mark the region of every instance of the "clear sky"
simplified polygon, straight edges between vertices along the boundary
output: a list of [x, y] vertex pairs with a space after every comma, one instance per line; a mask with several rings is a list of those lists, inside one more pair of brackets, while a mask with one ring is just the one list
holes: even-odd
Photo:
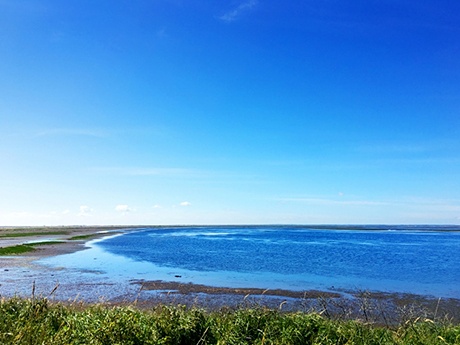
[[0, 225], [141, 224], [235, 224], [292, 223], [309, 224], [409, 223], [460, 224], [460, 2], [456, 0], [360, 0], [288, 1], [266, 0], [0, 0]]

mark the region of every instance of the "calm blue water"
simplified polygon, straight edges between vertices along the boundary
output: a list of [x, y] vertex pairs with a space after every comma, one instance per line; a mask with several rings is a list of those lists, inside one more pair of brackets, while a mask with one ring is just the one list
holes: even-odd
[[[179, 227], [144, 229], [109, 238], [93, 244], [93, 252], [85, 251], [68, 255], [68, 265], [107, 272], [113, 276], [117, 274], [125, 278], [153, 280], [174, 280], [219, 286], [275, 288], [298, 290], [318, 289], [327, 290], [337, 289], [342, 290], [355, 289], [392, 292], [406, 292], [443, 297], [460, 298], [460, 232], [445, 232], [440, 228], [431, 228], [431, 232], [421, 227], [399, 227], [391, 229], [375, 227], [371, 230], [339, 230], [317, 229], [296, 226], [220, 227]], [[64, 255], [58, 259], [60, 265], [66, 265], [66, 260]], [[110, 262], [117, 261], [116, 268]], [[84, 255], [92, 260], [83, 260]]]

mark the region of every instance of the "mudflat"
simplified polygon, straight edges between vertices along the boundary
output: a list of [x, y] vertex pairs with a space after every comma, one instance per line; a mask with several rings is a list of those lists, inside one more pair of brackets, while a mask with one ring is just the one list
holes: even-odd
[[[199, 304], [211, 308], [233, 307], [249, 302], [275, 308], [282, 305], [285, 309], [298, 310], [318, 309], [323, 312], [342, 313], [346, 312], [355, 316], [363, 311], [383, 315], [384, 311], [388, 314], [420, 308], [433, 315], [446, 315], [460, 321], [460, 299], [438, 299], [427, 296], [355, 291], [346, 292], [347, 297], [342, 293], [315, 291], [298, 292], [282, 290], [266, 290], [247, 288], [212, 287], [198, 284], [188, 283], [156, 281], [141, 281], [133, 280], [118, 284], [96, 279], [88, 280], [82, 275], [77, 274], [69, 277], [63, 268], [52, 268], [33, 263], [40, 259], [85, 250], [87, 241], [141, 228], [137, 226], [130, 227], [122, 226], [77, 226], [75, 227], [26, 227], [20, 228], [0, 227], [0, 249], [22, 245], [32, 245], [29, 251], [20, 254], [0, 255], [0, 296], [10, 296], [12, 289], [17, 289], [18, 295], [26, 295], [35, 291], [35, 285], [42, 284], [47, 292], [52, 291], [54, 297], [59, 296], [58, 300], [78, 298], [78, 291], [82, 292], [81, 300], [90, 302], [99, 301], [96, 295], [100, 293], [106, 303], [129, 304], [135, 303], [139, 306], [149, 307], [159, 303]], [[92, 293], [96, 299], [87, 299]], [[55, 293], [55, 285], [59, 293]]]
[[19, 275], [25, 275], [32, 266], [38, 275], [47, 268], [43, 267], [34, 266], [33, 262], [41, 258], [76, 252], [77, 251], [86, 249], [85, 244], [88, 240], [107, 236], [108, 232], [118, 231], [119, 227], [12, 227], [0, 227], [0, 250], [5, 249], [9, 249], [13, 251], [15, 247], [20, 246], [34, 244], [28, 248], [29, 251], [18, 254], [8, 254], [0, 255], [0, 295], [9, 294], [4, 291], [5, 280], [12, 280], [5, 274], [8, 272], [13, 272], [17, 279]]
[[[89, 240], [103, 237], [120, 230], [132, 229], [132, 227], [108, 226], [99, 226], [86, 227], [83, 226], [79, 227], [0, 227], [0, 248], [5, 248], [26, 244], [34, 244], [30, 251], [17, 255], [17, 260], [7, 260], [14, 265], [20, 265], [23, 260], [28, 261], [39, 258], [69, 253], [85, 249], [85, 243]], [[0, 256], [0, 263], [2, 263], [2, 256]], [[2, 268], [5, 265], [1, 264]]]

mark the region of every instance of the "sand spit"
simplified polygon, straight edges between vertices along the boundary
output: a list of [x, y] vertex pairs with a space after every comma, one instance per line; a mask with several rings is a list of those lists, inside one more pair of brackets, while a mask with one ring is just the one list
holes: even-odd
[[[43, 244], [33, 247], [37, 250], [22, 254], [21, 257], [33, 257], [40, 258], [75, 252], [79, 250], [85, 249], [85, 243], [89, 240], [100, 238], [120, 232], [130, 230], [137, 229], [141, 227], [109, 226], [93, 226], [89, 227], [83, 226], [76, 227], [22, 227], [18, 228], [8, 227], [0, 227], [0, 248], [36, 242], [43, 242]], [[46, 242], [61, 242], [59, 243], [51, 243], [47, 244]]]
[[31, 261], [46, 257], [54, 256], [74, 252], [85, 249], [85, 243], [89, 240], [100, 238], [122, 231], [134, 228], [117, 226], [101, 227], [96, 226], [90, 227], [85, 227], [80, 227], [5, 227], [0, 227], [0, 248], [10, 247], [22, 244], [26, 244], [36, 242], [41, 242], [42, 244], [34, 246], [35, 250], [19, 255], [14, 255], [14, 261], [11, 255], [7, 258], [0, 256], [0, 267], [4, 268], [8, 265], [19, 266], [30, 263]]

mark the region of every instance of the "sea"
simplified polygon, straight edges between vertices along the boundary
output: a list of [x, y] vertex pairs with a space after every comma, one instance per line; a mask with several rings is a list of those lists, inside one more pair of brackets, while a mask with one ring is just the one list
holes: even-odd
[[383, 225], [361, 226], [331, 226], [264, 225], [260, 226], [178, 226], [131, 229], [88, 242], [88, 250], [38, 260], [38, 264], [78, 273], [77, 277], [96, 276], [108, 282], [121, 283], [158, 280], [200, 284], [220, 287], [282, 289], [298, 291], [315, 290], [341, 292], [366, 291], [392, 293], [406, 293], [443, 298], [460, 298], [460, 226]]

